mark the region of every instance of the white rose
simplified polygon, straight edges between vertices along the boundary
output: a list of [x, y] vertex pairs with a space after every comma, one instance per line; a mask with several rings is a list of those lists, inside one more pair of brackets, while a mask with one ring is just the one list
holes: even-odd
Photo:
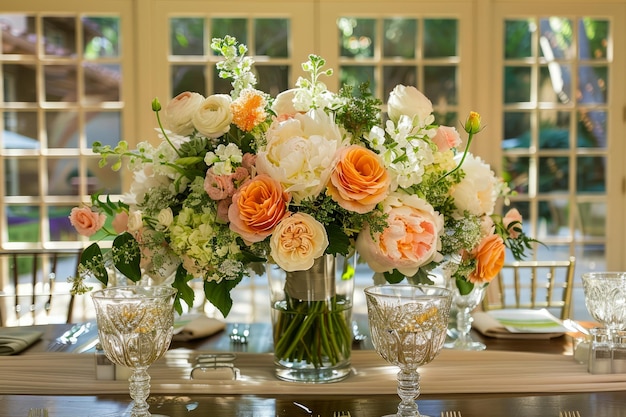
[[270, 241], [271, 257], [283, 270], [291, 272], [310, 269], [313, 265], [315, 259], [322, 256], [327, 247], [329, 242], [323, 225], [310, 215], [303, 213], [295, 213], [281, 221], [275, 229], [271, 236]]
[[163, 122], [165, 127], [176, 134], [185, 136], [190, 135], [193, 131], [192, 117], [201, 104], [204, 99], [202, 95], [192, 92], [183, 92], [178, 95], [169, 102], [164, 109], [163, 114]]
[[167, 229], [171, 224], [173, 220], [173, 213], [171, 208], [169, 207], [168, 207], [161, 210], [160, 211], [157, 217], [158, 224], [164, 229]]
[[210, 138], [216, 138], [221, 136], [230, 130], [230, 126], [233, 117], [230, 108], [232, 100], [229, 95], [221, 94], [217, 94], [208, 97], [203, 101], [197, 110], [193, 115], [192, 120], [193, 124], [200, 134]]
[[143, 221], [142, 212], [138, 210], [132, 211], [132, 209], [129, 213], [129, 215], [127, 229], [130, 232], [136, 232], [142, 229], [143, 227]]
[[289, 89], [278, 94], [273, 104], [272, 105], [272, 109], [278, 117], [285, 115], [291, 116], [298, 113], [294, 105], [294, 100], [297, 89]]
[[342, 137], [339, 129], [330, 116], [321, 111], [311, 112], [304, 114], [297, 114], [292, 118], [282, 121], [275, 121], [266, 133], [267, 145], [257, 153], [256, 166], [259, 174], [266, 174], [282, 183], [287, 192], [291, 193], [295, 202], [299, 202], [308, 197], [316, 197], [326, 186], [334, 164], [336, 151], [342, 146]]
[[403, 85], [397, 85], [390, 94], [388, 101], [388, 112], [389, 118], [396, 123], [402, 115], [409, 116], [412, 120], [414, 126], [423, 126], [430, 124], [430, 120], [432, 115], [433, 109], [431, 101], [422, 93], [414, 87], [407, 87]]
[[[493, 214], [497, 197], [497, 179], [494, 173], [488, 164], [484, 163], [480, 158], [468, 153], [461, 167], [465, 175], [459, 184], [453, 186], [451, 194], [454, 199], [456, 208], [455, 217], [462, 218], [464, 210], [476, 216], [490, 215]], [[459, 154], [455, 158], [458, 165], [463, 154]]]

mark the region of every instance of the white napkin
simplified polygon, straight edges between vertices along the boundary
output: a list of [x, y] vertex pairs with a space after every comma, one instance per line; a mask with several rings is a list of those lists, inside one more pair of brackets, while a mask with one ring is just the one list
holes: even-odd
[[35, 330], [16, 327], [8, 327], [6, 328], [0, 328], [0, 355], [11, 355], [19, 353], [35, 343], [40, 339], [43, 334], [43, 332]]
[[[483, 335], [496, 338], [509, 339], [548, 339], [561, 336], [565, 333], [565, 329], [562, 331], [538, 331], [534, 332], [528, 331], [512, 331], [499, 321], [493, 315], [488, 312], [478, 311], [472, 312], [473, 321], [472, 326]], [[521, 316], [526, 310], [520, 309], [519, 312]]]
[[210, 318], [204, 315], [185, 315], [176, 321], [173, 339], [175, 341], [187, 341], [207, 337], [222, 331], [225, 327], [226, 323], [220, 320], [214, 318]]

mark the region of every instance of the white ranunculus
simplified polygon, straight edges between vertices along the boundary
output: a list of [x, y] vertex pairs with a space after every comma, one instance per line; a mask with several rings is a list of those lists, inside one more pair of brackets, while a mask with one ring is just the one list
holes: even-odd
[[278, 117], [286, 115], [288, 116], [292, 116], [298, 112], [294, 105], [294, 100], [296, 92], [296, 89], [289, 89], [278, 94], [275, 99], [272, 105], [272, 109]]
[[[480, 158], [468, 153], [464, 162], [461, 168], [466, 174], [459, 184], [452, 187], [452, 194], [456, 207], [455, 215], [459, 218], [463, 217], [463, 212], [467, 211], [472, 214], [478, 216], [489, 215], [493, 214], [497, 197], [497, 180], [495, 174], [491, 169], [489, 165], [482, 161]], [[454, 158], [458, 164], [463, 154], [459, 154]]]
[[183, 92], [178, 95], [167, 104], [163, 112], [163, 120], [164, 126], [175, 134], [185, 136], [190, 135], [193, 131], [192, 116], [200, 106], [204, 98], [202, 95], [192, 92]]
[[232, 100], [229, 95], [221, 94], [217, 94], [208, 97], [204, 100], [192, 117], [193, 124], [200, 134], [210, 138], [216, 138], [221, 136], [230, 130], [230, 125], [233, 118], [230, 106]]
[[158, 223], [163, 229], [167, 229], [171, 224], [173, 220], [173, 213], [171, 207], [167, 207], [159, 211], [157, 218]]
[[256, 163], [257, 170], [261, 174], [266, 174], [279, 181], [292, 196], [295, 202], [299, 202], [308, 197], [316, 197], [325, 187], [330, 176], [335, 159], [336, 152], [342, 145], [342, 136], [340, 130], [331, 117], [322, 111], [312, 111], [305, 114], [297, 114], [292, 118], [282, 121], [277, 121], [272, 124], [266, 134], [267, 142], [266, 146], [258, 152]]
[[131, 210], [129, 213], [127, 228], [129, 232], [136, 232], [142, 229], [143, 225], [143, 219], [142, 212], [137, 210]]
[[396, 123], [402, 115], [410, 116], [414, 126], [423, 127], [431, 122], [433, 109], [431, 101], [422, 93], [416, 88], [411, 86], [397, 85], [390, 94], [388, 101], [388, 112], [389, 118]]

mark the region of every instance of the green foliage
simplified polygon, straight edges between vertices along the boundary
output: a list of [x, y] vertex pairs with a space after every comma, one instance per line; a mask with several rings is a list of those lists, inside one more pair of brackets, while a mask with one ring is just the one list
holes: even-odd
[[174, 304], [175, 309], [179, 315], [183, 313], [181, 301], [182, 299], [191, 309], [195, 296], [193, 289], [189, 286], [188, 282], [194, 278], [192, 276], [188, 275], [182, 264], [177, 268], [175, 279], [172, 286], [178, 290], [176, 296]]
[[142, 277], [140, 265], [141, 255], [139, 245], [133, 236], [129, 232], [124, 232], [116, 237], [113, 242], [112, 251], [112, 255], [115, 267], [125, 276], [134, 282], [138, 282]]
[[337, 122], [344, 125], [345, 128], [353, 134], [354, 138], [359, 138], [370, 131], [376, 125], [381, 124], [380, 112], [381, 100], [373, 96], [371, 92], [369, 83], [364, 83], [359, 86], [360, 95], [355, 95], [353, 86], [347, 85], [342, 87], [338, 95], [346, 100], [346, 104], [337, 110]]
[[204, 292], [207, 299], [226, 317], [229, 313], [233, 305], [233, 301], [230, 295], [231, 290], [236, 287], [241, 280], [241, 278], [233, 280], [222, 280], [221, 282], [211, 281], [204, 281]]

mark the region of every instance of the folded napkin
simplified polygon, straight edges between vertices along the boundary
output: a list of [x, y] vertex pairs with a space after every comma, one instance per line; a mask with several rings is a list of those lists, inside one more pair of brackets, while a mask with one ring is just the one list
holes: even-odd
[[173, 340], [178, 341], [187, 341], [210, 336], [223, 330], [226, 326], [225, 322], [214, 318], [210, 318], [204, 315], [185, 315], [176, 321]]
[[[472, 326], [483, 335], [496, 338], [509, 339], [548, 339], [561, 336], [565, 333], [566, 329], [561, 326], [557, 323], [550, 327], [538, 328], [535, 330], [520, 330], [507, 326], [497, 319], [498, 313], [492, 314], [495, 310], [491, 312], [476, 311], [472, 313], [473, 321]], [[535, 313], [544, 313], [540, 310], [536, 311], [521, 309], [515, 313], [522, 317], [527, 316], [535, 319]]]
[[0, 328], [0, 355], [13, 355], [21, 352], [38, 341], [44, 333], [38, 330], [26, 329], [18, 327], [8, 327], [6, 328]]

